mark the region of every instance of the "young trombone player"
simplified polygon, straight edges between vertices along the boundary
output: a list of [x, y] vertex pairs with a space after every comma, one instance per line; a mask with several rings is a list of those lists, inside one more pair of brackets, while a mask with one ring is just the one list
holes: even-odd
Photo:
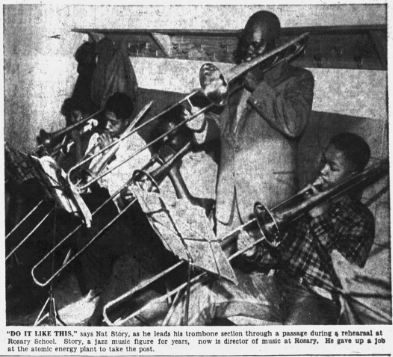
[[[100, 187], [107, 189], [110, 195], [113, 195], [124, 183], [128, 181], [133, 171], [142, 167], [149, 162], [151, 155], [148, 149], [143, 150], [135, 156], [118, 167], [117, 166], [131, 155], [146, 146], [146, 143], [138, 133], [134, 132], [119, 143], [119, 145], [113, 157], [109, 158], [109, 162], [105, 162], [105, 168], [99, 172], [93, 174], [100, 174], [106, 171], [113, 171], [98, 180]], [[118, 92], [112, 95], [106, 102], [103, 115], [106, 123], [104, 132], [100, 134], [96, 133], [91, 138], [86, 152], [90, 155], [94, 155], [99, 151], [106, 148], [116, 140], [120, 139], [121, 135], [124, 133], [131, 122], [131, 117], [134, 110], [134, 105], [132, 100], [127, 94]], [[100, 161], [102, 157], [106, 155], [108, 151], [104, 151], [99, 155], [93, 158], [87, 165], [89, 169], [94, 169]], [[119, 199], [119, 195], [113, 199], [120, 212]]]
[[[87, 123], [79, 128], [72, 130], [71, 133], [65, 136], [58, 154], [56, 158], [56, 161], [61, 168], [66, 172], [77, 163], [82, 160], [84, 154], [90, 141], [91, 136], [95, 134], [99, 129], [93, 125], [99, 122], [95, 119], [91, 119], [90, 123]], [[88, 115], [89, 111], [85, 104], [74, 98], [67, 98], [63, 103], [61, 109], [61, 113], [65, 118], [67, 127], [74, 125]], [[72, 139], [69, 143], [69, 139]]]
[[[147, 145], [138, 133], [134, 132], [119, 143], [117, 150], [107, 163], [104, 159], [105, 167], [94, 173], [99, 175], [106, 170], [114, 170], [87, 187], [86, 192], [82, 196], [92, 213], [108, 199], [113, 198], [103, 206], [93, 218], [93, 223], [90, 229], [85, 228], [78, 239], [78, 248], [82, 250], [87, 244], [91, 245], [83, 253], [80, 258], [86, 287], [89, 292], [88, 296], [94, 297], [101, 293], [112, 272], [113, 264], [120, 257], [128, 254], [139, 256], [139, 263], [135, 263], [135, 275], [142, 275], [159, 261], [150, 255], [150, 249], [145, 248], [147, 239], [152, 246], [156, 240], [155, 235], [142, 212], [134, 205], [102, 234], [90, 244], [90, 240], [114, 218], [119, 214], [123, 207], [119, 204], [120, 194], [116, 194], [131, 177], [133, 172], [147, 164], [151, 156], [149, 150], [144, 150], [117, 168], [118, 164], [140, 149]], [[117, 92], [107, 99], [103, 114], [106, 121], [105, 131], [100, 136], [98, 133], [92, 136], [86, 152], [92, 155], [120, 138], [131, 122], [134, 106], [132, 99], [124, 93]], [[100, 155], [96, 156], [81, 168], [94, 168], [99, 161], [106, 155], [107, 151], [103, 151]]]
[[[216, 280], [206, 284], [199, 284], [193, 287], [189, 302], [188, 325], [205, 325], [218, 318], [230, 318], [234, 316], [244, 316], [252, 318], [255, 324], [274, 324], [297, 325], [335, 324], [339, 322], [341, 308], [339, 298], [341, 284], [338, 275], [333, 266], [332, 253], [335, 250], [349, 262], [362, 268], [366, 263], [374, 238], [375, 223], [373, 215], [367, 207], [358, 200], [347, 193], [332, 201], [326, 201], [312, 209], [304, 217], [288, 226], [283, 243], [276, 248], [265, 245], [256, 245], [243, 253], [243, 257], [264, 270], [272, 269], [269, 274], [254, 274], [244, 275], [238, 287], [224, 280]], [[329, 190], [365, 168], [370, 157], [369, 145], [360, 137], [351, 133], [342, 133], [333, 137], [323, 154], [320, 172], [316, 182], [320, 186], [309, 185], [304, 194], [304, 200], [319, 192]], [[238, 250], [248, 247], [259, 238], [259, 231], [242, 231], [237, 240]], [[168, 325], [182, 325], [186, 306], [184, 296], [168, 319]]]

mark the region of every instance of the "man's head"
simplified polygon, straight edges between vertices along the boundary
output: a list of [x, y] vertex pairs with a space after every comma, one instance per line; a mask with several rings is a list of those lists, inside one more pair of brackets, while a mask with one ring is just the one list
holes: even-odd
[[241, 61], [249, 61], [255, 57], [263, 54], [271, 50], [275, 47], [277, 38], [279, 38], [281, 26], [278, 17], [272, 13], [267, 11], [259, 11], [252, 15], [247, 22], [242, 34], [239, 44], [238, 56]]
[[[183, 120], [181, 116], [182, 110], [182, 106], [176, 106], [171, 110], [166, 113], [159, 118], [158, 118], [156, 126], [153, 129], [150, 136], [150, 141], [154, 140], [165, 133], [171, 130], [175, 127], [179, 125]], [[176, 151], [180, 150], [182, 147], [192, 140], [192, 132], [184, 125], [177, 128], [157, 142], [153, 147], [153, 150], [157, 153], [162, 145], [167, 145], [171, 147]]]
[[134, 105], [132, 100], [127, 94], [118, 92], [109, 97], [105, 105], [104, 111], [104, 115], [106, 122], [106, 131], [113, 137], [117, 137], [122, 134], [127, 127], [130, 122], [132, 114], [134, 110]]
[[342, 182], [351, 176], [363, 170], [366, 166], [370, 157], [370, 148], [363, 138], [353, 133], [342, 133], [332, 137], [327, 148], [323, 154], [322, 159], [322, 167], [320, 171], [320, 177], [322, 180], [322, 189], [325, 190], [330, 188]]

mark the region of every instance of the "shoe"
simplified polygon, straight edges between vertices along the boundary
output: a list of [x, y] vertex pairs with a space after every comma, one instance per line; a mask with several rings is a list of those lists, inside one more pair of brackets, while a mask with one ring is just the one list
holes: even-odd
[[100, 295], [101, 295], [102, 291], [102, 289], [100, 288], [96, 288], [89, 290], [89, 291], [85, 298], [88, 302], [90, 302]]

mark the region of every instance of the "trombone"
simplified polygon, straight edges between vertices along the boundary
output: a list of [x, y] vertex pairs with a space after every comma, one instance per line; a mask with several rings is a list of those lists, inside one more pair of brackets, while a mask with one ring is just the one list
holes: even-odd
[[[226, 104], [229, 96], [229, 84], [235, 79], [262, 62], [274, 56], [276, 56], [269, 67], [265, 69], [265, 71], [283, 62], [288, 61], [300, 54], [305, 47], [310, 33], [305, 33], [290, 41], [265, 54], [255, 58], [248, 62], [244, 62], [231, 68], [227, 73], [223, 74], [216, 66], [211, 63], [207, 63], [202, 66], [200, 70], [199, 77], [201, 88], [195, 90], [179, 101], [169, 107], [157, 115], [127, 133], [122, 140], [131, 135], [138, 130], [152, 122], [182, 103], [187, 102], [192, 108], [191, 98], [201, 92], [210, 102], [209, 104], [178, 124], [168, 131], [150, 142], [144, 147], [133, 153], [113, 168], [95, 177], [86, 184], [80, 186], [73, 183], [71, 177], [72, 173], [104, 150], [83, 160], [69, 170], [68, 177], [68, 183], [80, 191], [84, 191], [92, 184], [113, 171], [123, 164], [137, 155], [142, 151], [148, 148], [189, 121], [190, 121], [214, 106], [222, 106]], [[118, 144], [113, 142], [110, 146]]]
[[[34, 155], [39, 155], [40, 151], [44, 149], [46, 153], [52, 152], [51, 155], [52, 156], [59, 150], [64, 146], [68, 144], [68, 142], [61, 145], [61, 146], [57, 151], [53, 152], [52, 151], [59, 142], [64, 139], [69, 132], [82, 126], [87, 124], [89, 120], [90, 120], [102, 112], [102, 109], [85, 118], [76, 123], [72, 125], [51, 133], [46, 132], [44, 129], [41, 129], [37, 138], [38, 145], [32, 153]], [[6, 236], [6, 239], [10, 237], [17, 229], [20, 226], [25, 222], [27, 218], [33, 214], [44, 201], [44, 198], [38, 202], [36, 206], [31, 209], [12, 229]], [[18, 246], [14, 248], [10, 254], [5, 258], [8, 259], [16, 250], [45, 220], [53, 210], [51, 210], [32, 230], [22, 241]]]
[[[44, 149], [48, 152], [51, 152], [60, 141], [70, 132], [78, 128], [87, 124], [89, 120], [93, 118], [103, 112], [103, 109], [102, 109], [92, 114], [85, 118], [71, 125], [57, 131], [50, 133], [47, 132], [43, 129], [41, 129], [37, 138], [38, 146], [34, 152], [37, 153], [40, 149]], [[69, 143], [61, 144], [61, 148], [62, 147]]]
[[[377, 164], [369, 167], [360, 173], [349, 178], [343, 182], [327, 190], [310, 197], [306, 196], [307, 190], [303, 190], [270, 210], [261, 203], [257, 201], [254, 206], [254, 218], [243, 224], [219, 239], [221, 246], [225, 246], [234, 239], [239, 232], [247, 228], [255, 227], [257, 225], [262, 237], [256, 240], [248, 246], [228, 257], [229, 262], [241, 254], [265, 240], [271, 247], [277, 247], [282, 243], [284, 235], [283, 232], [289, 223], [293, 222], [300, 218], [311, 209], [328, 200], [334, 201], [349, 191], [363, 189], [389, 173], [389, 163], [388, 159], [384, 159]], [[164, 301], [169, 297], [180, 292], [183, 288], [187, 286], [188, 282], [183, 283], [178, 287], [164, 295], [153, 300], [127, 317], [112, 321], [109, 316], [110, 312], [120, 304], [122, 304], [136, 293], [167, 274], [185, 262], [180, 261], [171, 267], [153, 277], [142, 282], [128, 292], [113, 300], [104, 306], [103, 315], [105, 322], [109, 325], [120, 325], [133, 318], [147, 308], [152, 306], [156, 303]], [[208, 279], [209, 275], [206, 273], [202, 273], [191, 279], [190, 284]]]
[[[9, 252], [5, 259], [7, 261], [23, 243], [36, 231], [39, 227], [49, 216], [54, 210], [56, 208], [53, 208], [49, 210], [49, 211], [35, 227], [30, 231], [28, 235], [21, 240], [17, 246], [12, 249], [10, 253]], [[17, 225], [19, 226], [27, 217], [26, 217]], [[35, 209], [35, 208], [27, 215], [28, 217]], [[6, 238], [12, 233], [11, 231], [10, 233]], [[38, 208], [38, 204], [36, 207]], [[13, 232], [15, 230], [14, 228]]]
[[[42, 146], [48, 151], [53, 149], [55, 145], [71, 131], [87, 123], [91, 119], [103, 111], [101, 110], [93, 114], [72, 125], [52, 133], [47, 133], [43, 128], [40, 132], [38, 139]], [[118, 146], [114, 147], [111, 144], [112, 149], [104, 156], [97, 163], [92, 170], [102, 170], [108, 162], [112, 156], [116, 153]], [[54, 209], [52, 208], [45, 216], [17, 246], [7, 255], [6, 260], [27, 240], [46, 219]], [[130, 131], [151, 106], [153, 102], [152, 101], [148, 103], [134, 119], [130, 125], [126, 130]], [[6, 237], [7, 239], [45, 200], [41, 200], [12, 230]], [[87, 173], [92, 174], [89, 170], [86, 170]], [[107, 147], [101, 151], [109, 149]]]
[[[118, 194], [120, 193], [122, 189], [132, 183], [135, 183], [140, 176], [153, 177], [153, 181], [159, 184], [164, 178], [168, 171], [173, 165], [175, 161], [190, 149], [191, 143], [188, 143], [167, 161], [159, 167], [149, 174], [145, 171], [156, 162], [161, 162], [158, 155], [154, 155], [148, 163], [140, 170], [136, 170], [130, 180], [125, 183], [110, 197], [99, 206], [92, 214], [93, 217], [98, 211]], [[46, 286], [48, 284], [89, 246], [107, 229], [121, 217], [127, 210], [130, 207], [136, 202], [136, 198], [129, 202], [125, 208], [117, 215], [104, 227], [82, 248], [73, 256], [67, 260], [66, 264], [64, 264], [44, 282], [40, 282], [35, 276], [35, 271], [39, 265], [43, 263], [46, 259], [54, 253], [56, 249], [60, 246], [79, 229], [82, 227], [82, 223], [78, 226], [57, 244], [32, 268], [31, 272], [34, 282], [38, 285], [42, 287]]]
[[[32, 155], [38, 155], [41, 150], [44, 149], [46, 153], [51, 152], [60, 141], [64, 139], [69, 132], [87, 124], [89, 120], [90, 120], [102, 112], [102, 109], [85, 118], [72, 125], [51, 133], [46, 132], [44, 129], [41, 129], [37, 137], [38, 147], [33, 151]], [[29, 211], [12, 229], [5, 237], [7, 240], [27, 219], [29, 217], [46, 201], [42, 199], [37, 203], [38, 204]], [[6, 256], [6, 260], [34, 233], [43, 222], [47, 219], [54, 209], [53, 208], [47, 212], [47, 213], [44, 217], [17, 246], [13, 248], [11, 252]], [[60, 150], [63, 146], [69, 144], [66, 143], [61, 145], [61, 147], [57, 150]], [[57, 152], [53, 152], [52, 156]]]
[[25, 217], [20, 220], [12, 229], [6, 236], [5, 239], [8, 239], [25, 220], [33, 213], [38, 209], [41, 204], [43, 204], [44, 200], [43, 199], [39, 201], [36, 206], [31, 209], [30, 212], [25, 215]]
[[[214, 106], [221, 106], [225, 105], [230, 94], [228, 88], [230, 83], [235, 79], [262, 62], [275, 56], [265, 71], [285, 61], [289, 61], [303, 51], [309, 37], [309, 33], [305, 33], [265, 54], [233, 67], [224, 74], [214, 65], [210, 63], [204, 64], [200, 70], [199, 76], [201, 88], [193, 90], [192, 92], [157, 115], [149, 119], [137, 127], [132, 129], [123, 137], [103, 149], [83, 160], [68, 171], [67, 180], [69, 185], [81, 193], [94, 183], [110, 173], [123, 164], [179, 128]], [[113, 167], [106, 171], [91, 178], [87, 183], [82, 182], [73, 182], [74, 173], [77, 169], [81, 169], [84, 164], [112, 146], [116, 145], [121, 140], [123, 140], [137, 131], [183, 103], [188, 102], [192, 107], [191, 98], [198, 94], [203, 94], [210, 102], [209, 104], [178, 124], [174, 126], [169, 130], [148, 143], [147, 145], [133, 153], [128, 157]], [[55, 247], [34, 266], [31, 272], [34, 280], [38, 285], [43, 286], [47, 285], [66, 265], [52, 275], [49, 280], [43, 283], [38, 281], [34, 275], [35, 269], [59, 246], [79, 229], [83, 225], [81, 224], [59, 242]], [[101, 208], [120, 192], [128, 183], [126, 183], [91, 214], [93, 215], [98, 212]], [[98, 233], [78, 254], [85, 250], [109, 225]], [[125, 209], [135, 202], [134, 200]], [[73, 261], [74, 257], [67, 262]], [[116, 220], [116, 218], [110, 224]]]
[[[84, 172], [88, 174], [88, 185], [85, 185], [86, 187], [97, 181], [105, 175], [99, 175], [106, 166], [110, 160], [115, 154], [119, 147], [121, 141], [125, 139], [135, 132], [135, 130], [133, 130], [138, 122], [143, 116], [150, 108], [154, 101], [149, 101], [133, 120], [126, 129], [118, 140], [115, 140], [104, 148], [97, 151], [96, 153], [92, 154], [98, 146], [93, 146], [85, 156], [86, 157], [76, 165], [69, 170], [67, 179], [70, 186], [76, 188], [79, 192], [83, 192], [85, 188], [83, 187], [78, 187], [71, 182], [71, 177], [76, 169], [80, 167], [106, 151], [94, 165], [89, 169], [84, 169]], [[111, 172], [121, 165], [118, 165], [109, 172]], [[141, 149], [138, 153], [142, 151]]]

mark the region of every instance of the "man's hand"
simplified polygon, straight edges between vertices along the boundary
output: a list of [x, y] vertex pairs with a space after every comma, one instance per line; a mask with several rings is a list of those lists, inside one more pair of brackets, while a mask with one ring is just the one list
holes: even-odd
[[[238, 250], [242, 250], [251, 245], [255, 242], [256, 238], [255, 238], [253, 233], [251, 231], [250, 233], [244, 230], [242, 230], [239, 234], [237, 240], [237, 248]], [[256, 246], [253, 246], [253, 247], [247, 250], [243, 253], [244, 256], [249, 258], [255, 255], [256, 253]]]
[[75, 144], [76, 152], [76, 158], [78, 161], [82, 160], [83, 156], [82, 145], [82, 136], [78, 130], [72, 130], [71, 132], [71, 136]]
[[71, 132], [71, 136], [74, 142], [76, 143], [80, 143], [81, 141], [81, 135], [78, 130], [72, 130]]
[[108, 146], [112, 141], [112, 139], [109, 133], [103, 133], [98, 139], [97, 141], [100, 149], [102, 149]]
[[[203, 130], [204, 127], [206, 122], [205, 114], [201, 114], [186, 123], [186, 126], [193, 131], [197, 132]], [[185, 120], [189, 119], [192, 115], [200, 111], [200, 107], [192, 107], [190, 112], [187, 108], [184, 107], [183, 110], [182, 115], [182, 119]]]
[[254, 75], [249, 71], [248, 71], [244, 77], [244, 85], [247, 90], [252, 93], [256, 88], [258, 85], [258, 83]]
[[[329, 201], [326, 202], [321, 204], [315, 207], [309, 211], [309, 215], [313, 218], [314, 218], [321, 215], [326, 212], [329, 209], [330, 203]], [[305, 198], [309, 198], [319, 193], [321, 193], [312, 185], [308, 185], [303, 191], [305, 191]]]
[[119, 202], [122, 209], [135, 198], [135, 197], [131, 191], [129, 185], [127, 185], [121, 190], [120, 194], [120, 198]]
[[314, 218], [323, 214], [328, 211], [330, 204], [329, 202], [325, 203], [324, 203], [318, 206], [317, 206], [309, 211], [309, 215], [313, 218]]

